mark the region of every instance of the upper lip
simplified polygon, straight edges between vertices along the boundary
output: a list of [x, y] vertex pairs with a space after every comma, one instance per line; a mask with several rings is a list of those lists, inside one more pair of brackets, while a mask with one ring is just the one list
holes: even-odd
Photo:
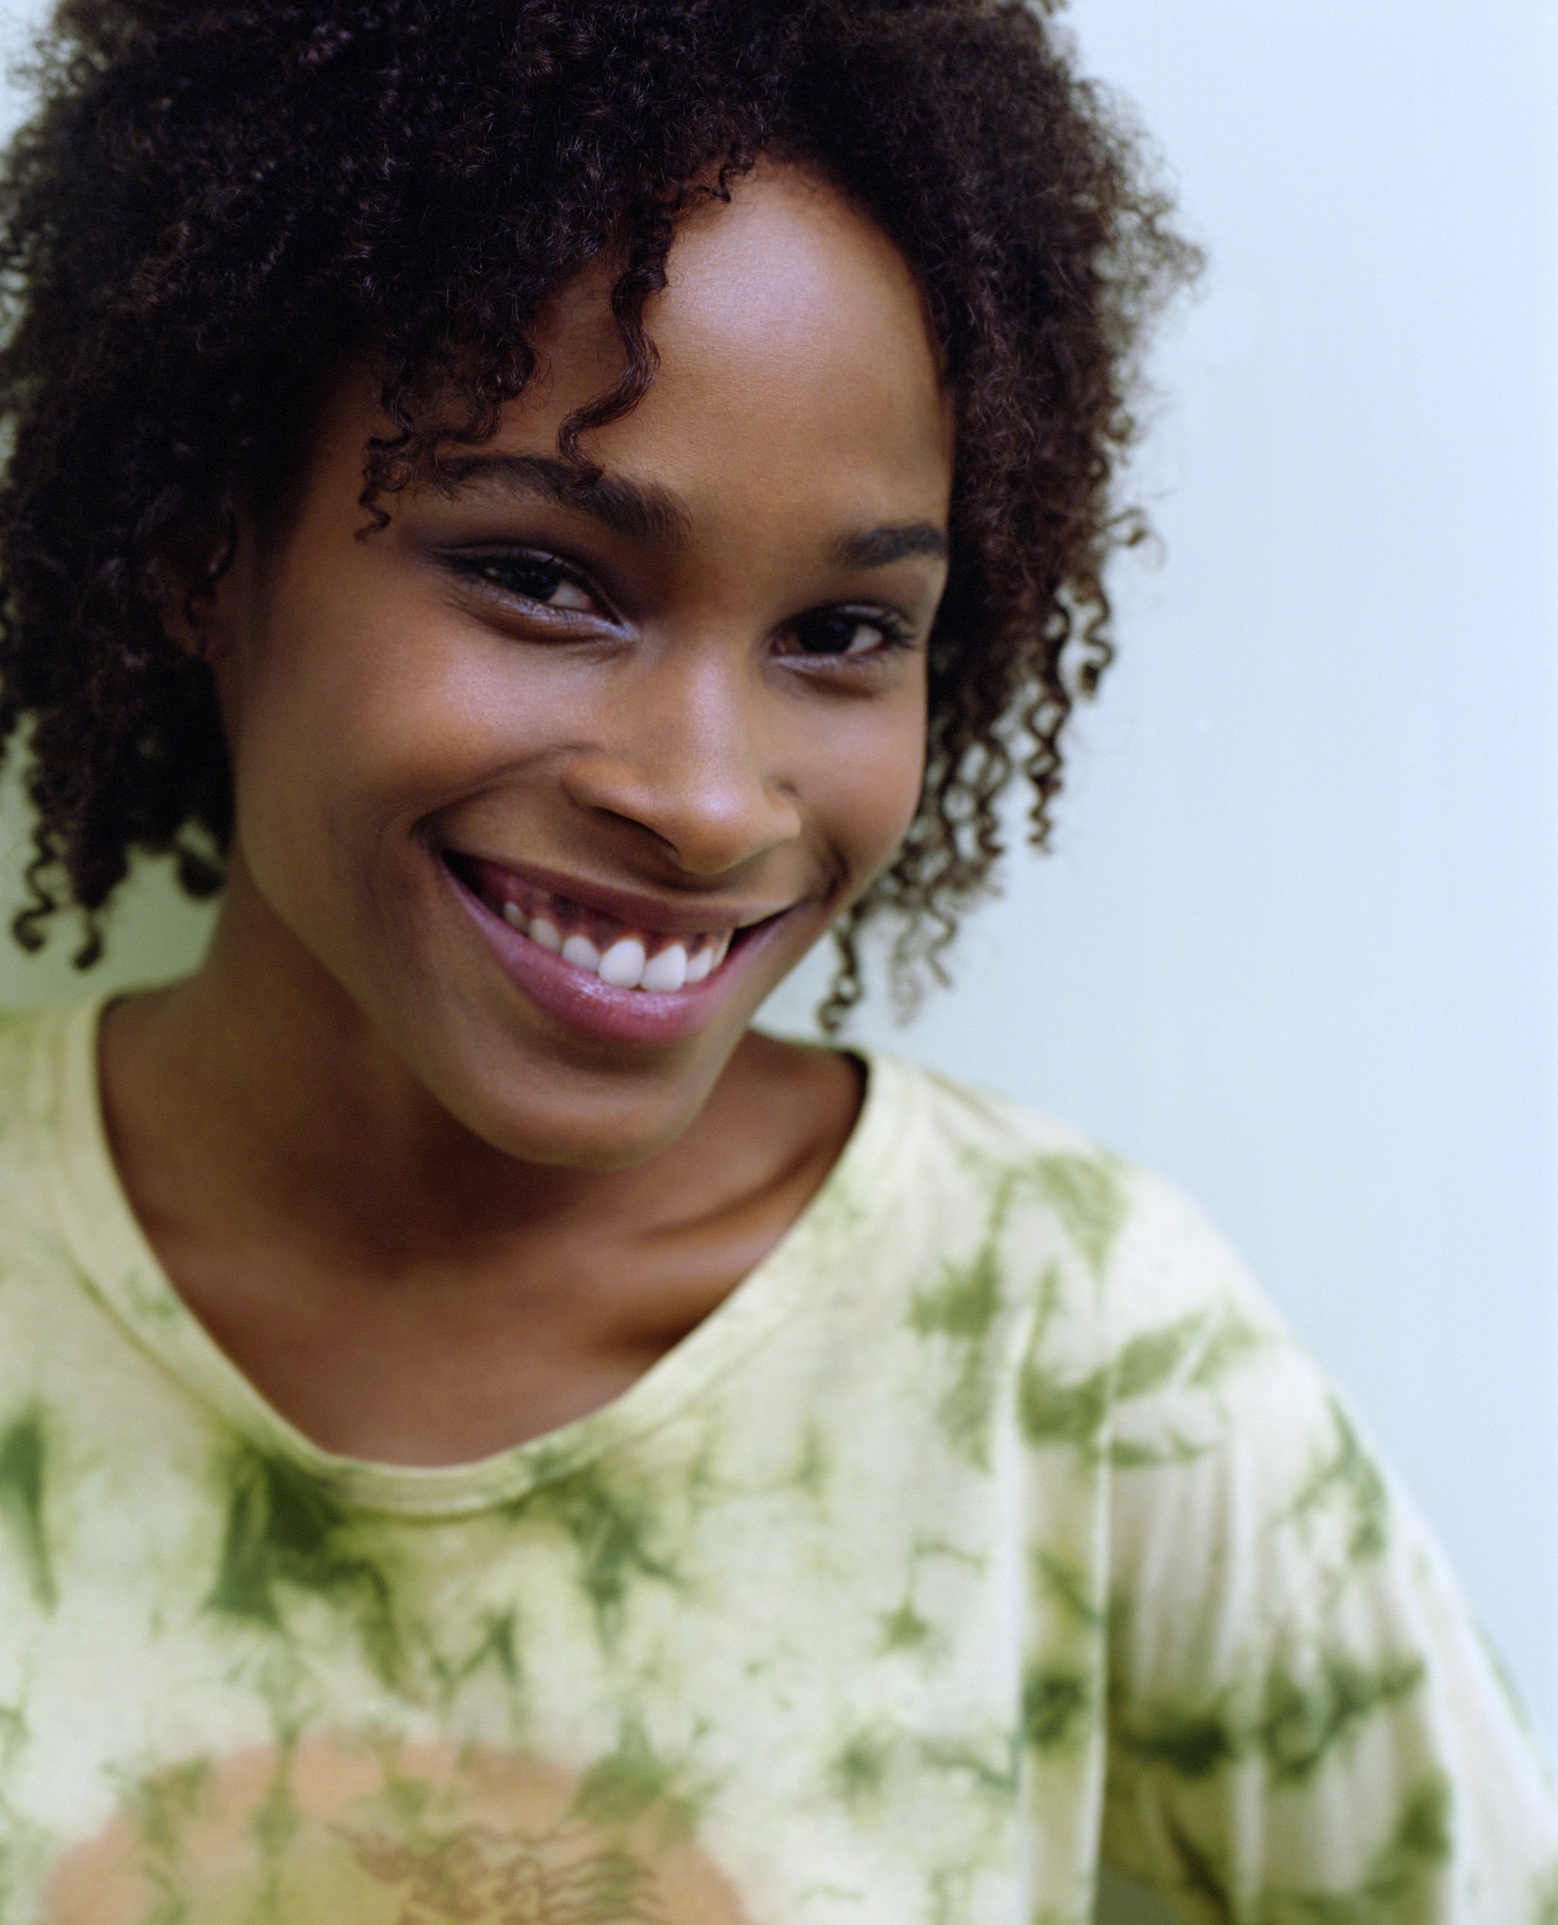
[[770, 919], [796, 906], [796, 899], [775, 903], [730, 902], [708, 897], [674, 901], [605, 883], [512, 861], [485, 852], [450, 848], [444, 852], [458, 864], [463, 860], [481, 862], [505, 870], [536, 889], [646, 933], [692, 936], [729, 929], [745, 928]]

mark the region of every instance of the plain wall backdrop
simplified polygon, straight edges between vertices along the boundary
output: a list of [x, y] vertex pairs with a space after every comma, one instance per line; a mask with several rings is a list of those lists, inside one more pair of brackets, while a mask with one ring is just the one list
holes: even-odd
[[[1076, 730], [1054, 856], [1010, 862], [1005, 897], [972, 919], [955, 958], [957, 984], [901, 1031], [874, 1005], [854, 1033], [1065, 1115], [1183, 1182], [1211, 1209], [1343, 1387], [1439, 1532], [1540, 1727], [1558, 1733], [1558, 807], [1558, 542], [1558, 133], [1558, 11], [1551, 0], [1484, 0], [1474, 14], [1438, 1], [1076, 0], [1069, 17], [1087, 68], [1136, 104], [1179, 185], [1183, 223], [1211, 257], [1201, 293], [1170, 318], [1152, 361], [1151, 433], [1132, 480], [1164, 540], [1159, 561], [1133, 555], [1116, 572], [1120, 660]], [[116, 983], [170, 973], [195, 957], [204, 923], [149, 875], [126, 902], [105, 972]], [[31, 1000], [72, 987], [62, 939], [44, 960], [0, 963], [0, 1001]], [[820, 966], [779, 993], [768, 1019], [799, 1029], [826, 973]], [[18, 870], [25, 823], [12, 804], [0, 840]], [[4, 8], [13, 37], [38, 8]]]

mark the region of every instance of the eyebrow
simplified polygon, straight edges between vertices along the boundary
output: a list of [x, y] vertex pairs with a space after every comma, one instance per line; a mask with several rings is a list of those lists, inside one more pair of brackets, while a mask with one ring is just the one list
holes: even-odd
[[440, 460], [434, 473], [434, 484], [442, 492], [454, 494], [471, 485], [494, 485], [501, 491], [531, 500], [538, 496], [584, 513], [627, 539], [682, 545], [690, 538], [693, 523], [689, 510], [671, 490], [539, 455], [497, 454]]
[[926, 556], [942, 560], [949, 556], [949, 541], [946, 532], [926, 520], [901, 524], [888, 524], [842, 538], [834, 547], [835, 558], [845, 566], [855, 568], [881, 567], [909, 556]]
[[[674, 491], [653, 483], [642, 483], [545, 456], [529, 454], [492, 454], [442, 459], [434, 471], [433, 486], [450, 495], [472, 486], [488, 485], [526, 500], [539, 497], [584, 513], [625, 538], [683, 546], [691, 539], [692, 512]], [[913, 555], [945, 560], [950, 550], [946, 532], [924, 520], [880, 526], [844, 536], [834, 544], [833, 559], [843, 567], [862, 569], [881, 567]]]

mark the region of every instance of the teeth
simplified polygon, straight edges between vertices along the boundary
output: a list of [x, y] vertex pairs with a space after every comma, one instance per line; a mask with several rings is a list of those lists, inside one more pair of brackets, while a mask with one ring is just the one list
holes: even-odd
[[620, 988], [637, 988], [645, 972], [645, 947], [637, 938], [624, 938], [612, 944], [599, 959], [598, 972], [601, 979], [611, 985]]
[[[688, 960], [685, 948], [680, 943], [674, 943], [660, 951], [643, 965], [640, 981], [645, 990], [661, 993], [673, 992], [683, 987], [688, 971]], [[601, 972], [604, 976], [604, 961]]]
[[624, 936], [608, 944], [603, 953], [589, 937], [579, 933], [564, 937], [556, 922], [542, 913], [530, 917], [518, 902], [506, 899], [497, 906], [504, 921], [544, 949], [576, 967], [597, 975], [610, 986], [666, 994], [703, 981], [723, 962], [735, 931], [727, 931], [719, 936], [694, 938], [690, 954], [688, 940], [670, 942], [650, 956], [642, 936]]
[[595, 945], [582, 935], [575, 935], [568, 938], [562, 945], [561, 953], [563, 960], [592, 973], [598, 972], [601, 956]]

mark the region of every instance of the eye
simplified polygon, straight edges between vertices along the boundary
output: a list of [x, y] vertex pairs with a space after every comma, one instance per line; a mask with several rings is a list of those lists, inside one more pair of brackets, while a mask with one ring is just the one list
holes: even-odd
[[583, 580], [557, 558], [539, 552], [515, 551], [507, 553], [458, 557], [458, 567], [518, 598], [555, 610], [572, 613], [601, 612], [597, 600]]
[[828, 609], [805, 615], [791, 624], [790, 632], [800, 653], [813, 657], [845, 658], [863, 656], [907, 645], [909, 637], [906, 624], [886, 611], [868, 611], [845, 609]]

